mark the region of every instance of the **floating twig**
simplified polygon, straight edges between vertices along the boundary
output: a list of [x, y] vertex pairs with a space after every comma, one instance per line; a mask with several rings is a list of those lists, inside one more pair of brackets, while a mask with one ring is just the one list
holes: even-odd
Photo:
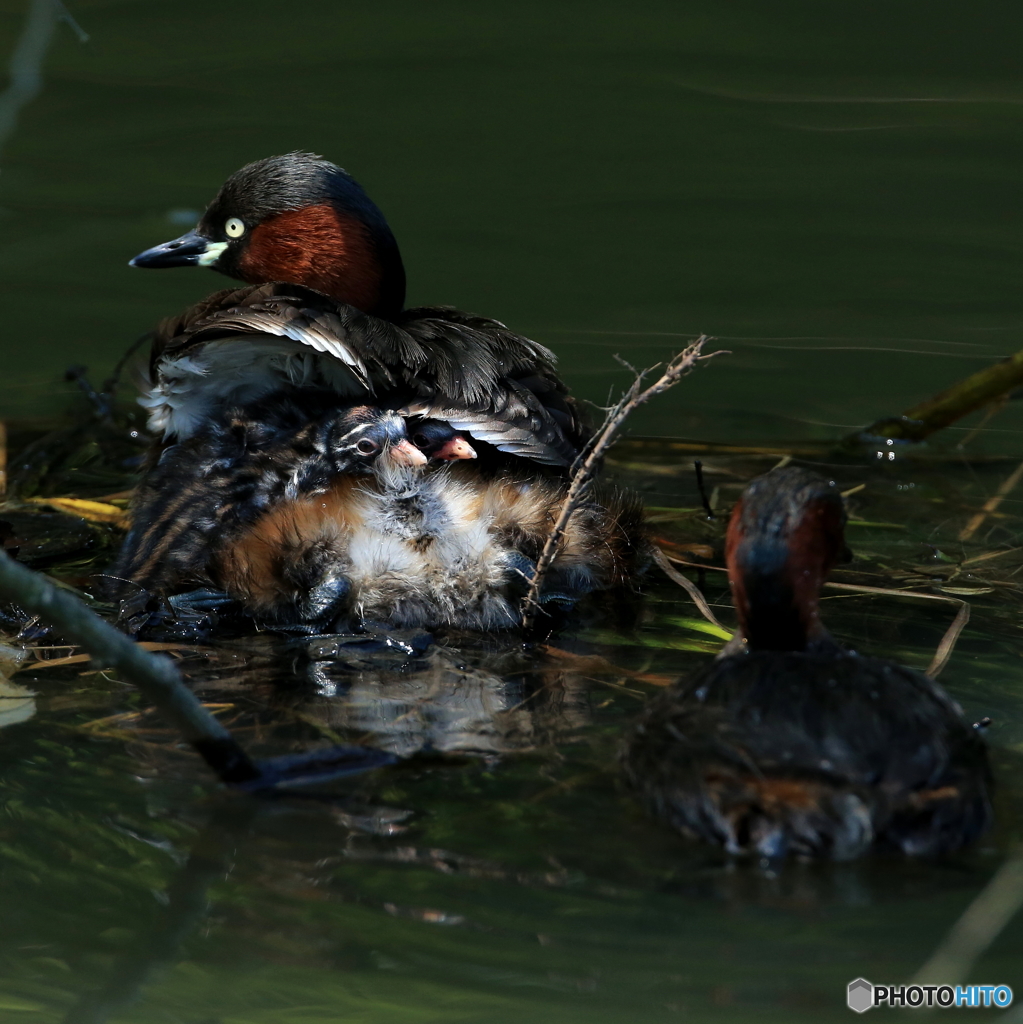
[[900, 416], [881, 419], [844, 440], [843, 445], [859, 448], [869, 439], [874, 438], [919, 442], [945, 427], [1006, 394], [1023, 383], [1023, 349], [1010, 357], [985, 368], [937, 395], [911, 408]]
[[540, 556], [527, 594], [522, 603], [521, 620], [523, 630], [531, 630], [540, 607], [539, 598], [543, 580], [557, 554], [570, 518], [583, 502], [592, 484], [604, 453], [616, 439], [628, 417], [637, 407], [674, 386], [699, 363], [721, 353], [702, 354], [702, 348], [711, 339], [702, 336], [669, 361], [659, 379], [648, 387], [643, 387], [645, 378], [659, 367], [652, 367], [637, 373], [634, 382], [617, 403], [608, 410], [604, 421], [580, 453], [572, 467], [569, 486], [557, 518]]

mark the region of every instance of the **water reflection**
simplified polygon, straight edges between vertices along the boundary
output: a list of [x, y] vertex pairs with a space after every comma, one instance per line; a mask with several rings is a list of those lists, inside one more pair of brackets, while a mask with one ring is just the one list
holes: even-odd
[[437, 646], [425, 654], [412, 671], [407, 665], [392, 669], [345, 670], [333, 660], [312, 660], [308, 670], [318, 695], [301, 709], [327, 728], [364, 736], [368, 744], [407, 758], [418, 753], [494, 755], [545, 747], [571, 739], [589, 720], [589, 685], [577, 676], [552, 669], [528, 670], [529, 659], [509, 644], [510, 650], [473, 657], [474, 652]]
[[186, 863], [168, 885], [163, 896], [163, 907], [151, 929], [134, 943], [131, 952], [117, 962], [100, 988], [84, 995], [64, 1018], [65, 1024], [103, 1024], [121, 1009], [140, 1000], [146, 985], [157, 972], [174, 964], [182, 955], [181, 944], [197, 929], [210, 910], [208, 894], [211, 886], [222, 879], [228, 871], [238, 843], [244, 836], [258, 809], [254, 801], [234, 798], [217, 802], [211, 810], [208, 821], [194, 841]]
[[0, 95], [0, 153], [15, 129], [21, 109], [38, 95], [42, 87], [42, 65], [51, 41], [53, 31], [60, 9], [54, 0], [31, 0], [23, 30], [12, 54], [9, 67], [10, 85]]

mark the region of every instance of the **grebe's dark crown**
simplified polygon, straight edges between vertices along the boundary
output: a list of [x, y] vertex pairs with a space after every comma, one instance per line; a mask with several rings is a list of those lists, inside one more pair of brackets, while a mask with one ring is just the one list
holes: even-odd
[[404, 308], [405, 274], [398, 246], [382, 212], [347, 171], [315, 154], [294, 152], [252, 162], [231, 175], [219, 190], [193, 231], [141, 253], [129, 262], [132, 266], [156, 269], [180, 266], [206, 266], [230, 276], [256, 284], [277, 281], [310, 287], [376, 315], [393, 316]]
[[197, 230], [208, 238], [225, 238], [224, 225], [229, 217], [237, 217], [252, 227], [273, 216], [322, 203], [330, 203], [356, 216], [369, 227], [390, 233], [386, 219], [356, 180], [344, 169], [316, 154], [296, 151], [251, 162], [232, 174], [225, 182], [200, 219]]

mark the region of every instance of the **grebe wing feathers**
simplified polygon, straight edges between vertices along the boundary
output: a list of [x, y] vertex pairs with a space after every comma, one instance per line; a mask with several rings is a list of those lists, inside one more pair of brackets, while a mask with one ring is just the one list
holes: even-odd
[[546, 347], [508, 330], [503, 324], [447, 307], [425, 307], [406, 311], [400, 318], [400, 324], [429, 350], [430, 377], [409, 380], [420, 398], [412, 405], [434, 418], [448, 420], [455, 429], [466, 430], [506, 451], [552, 465], [569, 466], [588, 435], [575, 403], [555, 371], [555, 357]]
[[488, 441], [503, 450], [552, 465], [570, 465], [586, 434], [575, 405], [554, 369], [555, 356], [543, 346], [510, 331], [499, 322], [446, 307], [422, 307], [405, 311], [392, 322], [372, 316], [306, 287], [273, 283], [218, 292], [182, 315], [161, 323], [153, 348], [152, 379], [159, 380], [161, 363], [184, 356], [211, 341], [246, 335], [268, 335], [286, 338], [341, 360], [371, 395], [392, 395], [399, 401], [453, 413], [444, 417]]
[[336, 312], [303, 304], [290, 297], [267, 294], [268, 285], [257, 288], [229, 290], [217, 293], [179, 317], [164, 321], [158, 329], [153, 351], [154, 371], [165, 358], [182, 355], [191, 349], [211, 341], [235, 335], [269, 335], [286, 338], [338, 359], [347, 365], [366, 389], [370, 389], [366, 366], [356, 350], [348, 344], [343, 322]]

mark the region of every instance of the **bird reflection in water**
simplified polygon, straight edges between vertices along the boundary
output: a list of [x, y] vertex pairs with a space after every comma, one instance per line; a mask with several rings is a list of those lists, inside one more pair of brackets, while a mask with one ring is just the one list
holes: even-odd
[[[359, 736], [365, 743], [405, 758], [420, 754], [456, 754], [493, 756], [545, 746], [564, 740], [589, 723], [590, 684], [578, 674], [544, 664], [542, 659], [528, 658], [516, 645], [476, 652], [437, 644], [411, 653], [406, 661], [389, 664], [337, 656], [344, 643], [321, 638], [309, 642], [308, 677], [317, 691], [301, 710], [332, 731]], [[426, 635], [409, 631], [394, 631], [412, 645]]]

